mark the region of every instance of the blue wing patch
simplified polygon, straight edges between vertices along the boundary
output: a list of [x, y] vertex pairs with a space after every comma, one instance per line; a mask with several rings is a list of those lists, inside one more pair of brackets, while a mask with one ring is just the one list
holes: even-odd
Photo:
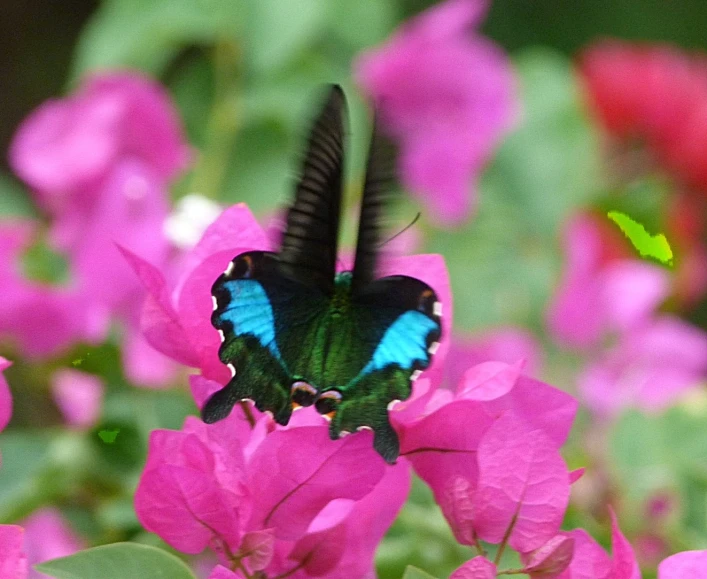
[[382, 369], [391, 364], [396, 364], [404, 369], [411, 369], [416, 362], [426, 365], [430, 357], [427, 344], [427, 338], [430, 332], [439, 330], [439, 324], [424, 314], [418, 311], [407, 311], [396, 319], [394, 323], [387, 329], [375, 350], [369, 363], [364, 367], [359, 376]]
[[273, 311], [270, 301], [264, 289], [260, 283], [253, 280], [237, 279], [224, 282], [223, 287], [229, 292], [230, 300], [228, 304], [219, 315], [218, 319], [230, 322], [233, 326], [235, 335], [239, 336], [247, 334], [255, 336], [263, 346], [268, 348], [278, 360], [282, 360], [275, 337], [275, 329]]

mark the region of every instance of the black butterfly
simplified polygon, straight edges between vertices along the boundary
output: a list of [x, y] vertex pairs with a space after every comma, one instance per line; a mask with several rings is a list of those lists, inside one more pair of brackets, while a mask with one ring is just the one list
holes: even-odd
[[399, 440], [389, 421], [388, 413], [391, 403], [410, 397], [411, 383], [429, 364], [441, 337], [441, 306], [434, 291], [422, 281], [406, 276], [375, 277], [381, 233], [379, 218], [392, 178], [392, 156], [386, 153], [386, 141], [374, 127], [367, 165], [353, 271], [336, 273], [344, 152], [343, 144], [347, 111], [345, 96], [339, 86], [332, 86], [325, 104], [312, 129], [293, 204], [289, 209], [281, 246], [277, 253], [254, 251], [237, 255], [213, 285], [214, 308], [212, 323], [222, 336], [219, 358], [230, 367], [233, 377], [225, 387], [211, 396], [202, 410], [203, 420], [209, 424], [225, 418], [237, 401], [252, 400], [260, 411], [270, 411], [278, 424], [287, 425], [294, 407], [315, 405], [316, 410], [329, 419], [331, 440], [361, 429], [373, 429], [375, 450], [389, 463], [394, 463], [399, 455]]

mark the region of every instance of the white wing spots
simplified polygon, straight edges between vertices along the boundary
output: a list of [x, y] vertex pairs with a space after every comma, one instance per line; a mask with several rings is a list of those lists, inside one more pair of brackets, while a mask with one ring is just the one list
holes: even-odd
[[225, 335], [223, 331], [219, 329], [220, 330], [217, 330], [219, 334], [221, 342], [224, 342], [225, 340]]
[[442, 317], [442, 303], [438, 301], [435, 301], [433, 305], [433, 314], [438, 317]]
[[341, 430], [339, 434], [339, 438], [343, 438], [351, 434], [350, 432], [345, 430]]
[[227, 366], [229, 370], [231, 373], [232, 377], [235, 377], [236, 373], [236, 369], [235, 369], [234, 365], [229, 363]]
[[230, 277], [232, 273], [234, 268], [234, 264], [233, 261], [231, 261], [224, 272], [225, 276]]
[[370, 426], [364, 425], [357, 427], [356, 431], [358, 432], [361, 431], [371, 431], [373, 430]]
[[213, 311], [217, 311], [216, 310], [218, 307], [218, 303], [216, 297], [212, 295], [212, 299]]
[[410, 377], [410, 381], [413, 382], [417, 380], [422, 373], [422, 371], [420, 370], [416, 370], [414, 371], [413, 371]]
[[332, 416], [327, 414], [321, 414], [321, 415], [327, 422], [331, 422], [332, 418]]
[[266, 415], [271, 419], [275, 418], [274, 417], [274, 416], [272, 412], [273, 411], [267, 410], [263, 413]]
[[428, 352], [432, 355], [436, 354], [437, 351], [440, 345], [440, 343], [435, 341], [431, 343], [428, 349]]
[[387, 410], [390, 411], [398, 404], [401, 402], [399, 399], [394, 399], [396, 400], [392, 400], [387, 406]]
[[246, 402], [252, 404], [254, 404], [254, 401], [252, 399], [248, 398], [244, 398], [239, 401], [244, 402]]

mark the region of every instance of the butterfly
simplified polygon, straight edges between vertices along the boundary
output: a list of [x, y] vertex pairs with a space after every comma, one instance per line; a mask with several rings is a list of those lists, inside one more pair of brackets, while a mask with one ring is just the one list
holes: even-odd
[[418, 279], [401, 275], [375, 277], [381, 239], [380, 215], [388, 197], [393, 173], [387, 142], [374, 125], [367, 162], [353, 270], [336, 273], [337, 249], [342, 193], [347, 106], [342, 88], [333, 84], [311, 130], [293, 201], [289, 208], [279, 252], [253, 251], [238, 254], [212, 286], [214, 310], [210, 321], [221, 335], [220, 360], [230, 368], [233, 379], [208, 399], [200, 414], [205, 423], [213, 423], [226, 417], [237, 402], [250, 400], [260, 412], [269, 412], [277, 423], [287, 425], [294, 409], [314, 405], [317, 412], [329, 420], [329, 434], [332, 441], [364, 428], [374, 431], [373, 448], [389, 463], [395, 463], [400, 451], [399, 438], [389, 422], [388, 412], [392, 404], [410, 397], [413, 382], [428, 365], [439, 344], [441, 332], [441, 305], [433, 289]]

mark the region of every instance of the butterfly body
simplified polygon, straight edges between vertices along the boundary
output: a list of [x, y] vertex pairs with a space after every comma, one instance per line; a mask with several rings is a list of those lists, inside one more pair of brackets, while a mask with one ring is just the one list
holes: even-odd
[[[356, 259], [352, 272], [336, 272], [336, 241], [341, 190], [341, 149], [343, 94], [335, 86], [314, 130], [294, 204], [290, 210], [282, 245], [278, 253], [254, 251], [237, 255], [213, 285], [214, 308], [212, 323], [222, 336], [219, 358], [232, 369], [233, 379], [207, 401], [201, 415], [207, 423], [223, 419], [237, 401], [250, 398], [259, 410], [271, 412], [278, 424], [287, 424], [295, 407], [312, 405], [330, 421], [330, 436], [334, 439], [363, 428], [374, 430], [374, 446], [387, 462], [394, 462], [399, 452], [398, 439], [387, 418], [390, 403], [410, 397], [412, 381], [428, 366], [440, 336], [440, 306], [433, 290], [419, 280], [404, 276], [375, 277], [377, 231], [370, 205], [381, 205], [378, 183], [368, 178], [364, 195]], [[369, 158], [369, 175], [376, 176], [375, 164]]]

